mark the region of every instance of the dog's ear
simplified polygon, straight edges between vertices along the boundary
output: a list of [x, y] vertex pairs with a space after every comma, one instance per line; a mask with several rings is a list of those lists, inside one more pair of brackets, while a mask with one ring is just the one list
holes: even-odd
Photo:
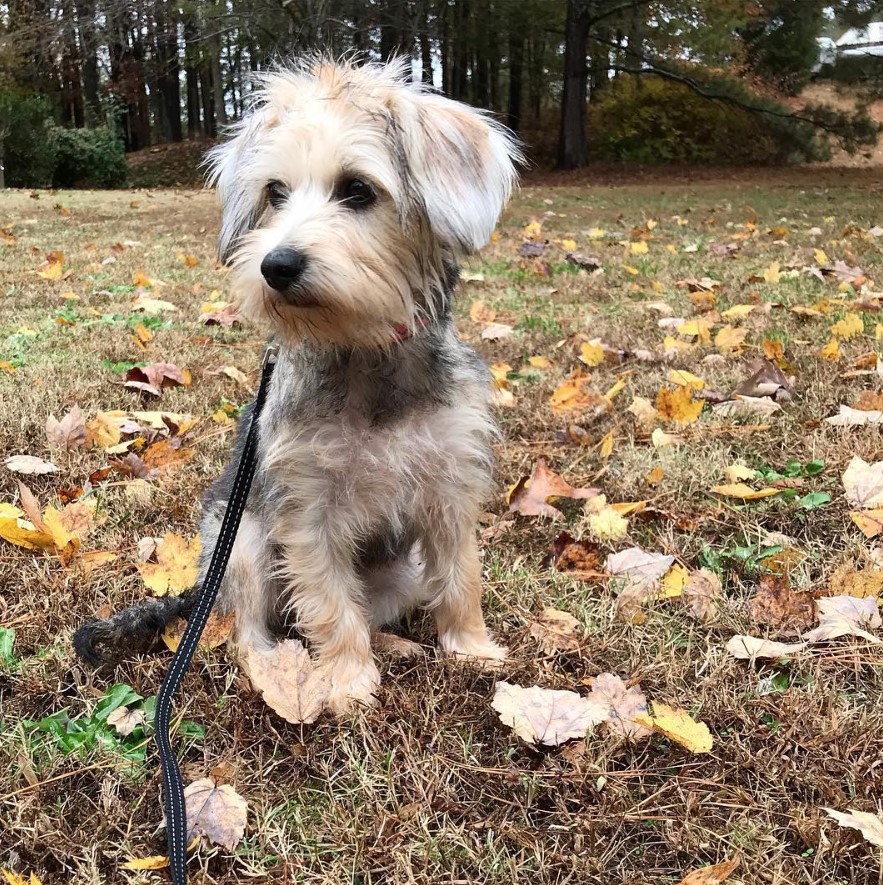
[[243, 235], [254, 228], [263, 209], [264, 191], [262, 182], [256, 181], [249, 173], [249, 163], [262, 124], [261, 111], [254, 111], [232, 129], [228, 140], [210, 150], [205, 161], [208, 171], [208, 184], [217, 188], [222, 207], [223, 215], [218, 244], [218, 254], [222, 263], [227, 264], [237, 249]]
[[524, 160], [514, 136], [487, 114], [434, 93], [416, 93], [401, 102], [395, 113], [400, 128], [408, 174], [432, 229], [457, 255], [472, 254], [487, 243], [516, 182], [515, 164]]

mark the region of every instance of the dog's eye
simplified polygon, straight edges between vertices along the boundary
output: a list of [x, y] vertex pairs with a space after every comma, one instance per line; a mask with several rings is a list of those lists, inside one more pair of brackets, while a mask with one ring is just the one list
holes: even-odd
[[278, 209], [282, 207], [288, 198], [289, 194], [285, 185], [278, 181], [272, 181], [267, 186], [267, 199], [273, 208]]
[[339, 199], [350, 207], [359, 209], [364, 208], [372, 204], [377, 199], [377, 194], [373, 186], [364, 180], [354, 178], [345, 180], [341, 183]]

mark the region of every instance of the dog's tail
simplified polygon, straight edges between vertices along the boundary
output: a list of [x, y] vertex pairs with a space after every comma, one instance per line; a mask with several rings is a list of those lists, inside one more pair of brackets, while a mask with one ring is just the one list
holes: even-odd
[[131, 655], [150, 650], [156, 643], [163, 629], [176, 617], [187, 617], [192, 611], [198, 595], [198, 590], [194, 587], [178, 596], [169, 596], [142, 601], [104, 619], [96, 619], [87, 623], [76, 632], [73, 642], [76, 653], [87, 665], [96, 666], [108, 662], [115, 662]]

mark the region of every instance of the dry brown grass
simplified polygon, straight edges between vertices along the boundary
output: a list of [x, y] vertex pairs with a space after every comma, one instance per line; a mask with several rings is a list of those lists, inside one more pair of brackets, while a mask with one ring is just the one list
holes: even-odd
[[[822, 806], [876, 810], [883, 788], [882, 652], [863, 643], [841, 640], [795, 658], [787, 668], [752, 667], [728, 658], [723, 646], [732, 633], [757, 631], [745, 611], [759, 574], [724, 560], [728, 610], [714, 628], [697, 626], [676, 605], [657, 605], [641, 626], [617, 622], [611, 589], [539, 567], [559, 526], [523, 518], [506, 524], [484, 544], [489, 620], [513, 651], [508, 681], [579, 690], [592, 675], [608, 670], [638, 680], [650, 698], [688, 709], [709, 725], [716, 741], [712, 754], [697, 757], [659, 737], [637, 746], [593, 737], [582, 760], [526, 747], [501, 725], [490, 707], [494, 677], [434, 661], [388, 661], [378, 710], [300, 728], [274, 717], [221, 651], [201, 656], [186, 678], [181, 711], [207, 729], [186, 751], [184, 776], [196, 779], [223, 762], [252, 810], [247, 835], [235, 854], [200, 847], [195, 881], [339, 883], [675, 883], [692, 867], [739, 854], [744, 864], [730, 881], [748, 883], [871, 883], [883, 876], [875, 850], [824, 816]], [[880, 193], [847, 177], [823, 182], [789, 173], [786, 183], [748, 180], [591, 188], [526, 186], [507, 215], [500, 240], [470, 266], [486, 280], [463, 284], [460, 327], [491, 362], [508, 361], [519, 374], [514, 408], [501, 413], [500, 495], [488, 509], [504, 513], [503, 488], [527, 473], [541, 454], [574, 484], [599, 484], [610, 501], [649, 500], [651, 515], [633, 520], [630, 540], [696, 567], [704, 553], [759, 543], [766, 532], [785, 532], [806, 555], [794, 581], [820, 588], [838, 566], [862, 562], [869, 545], [849, 523], [838, 476], [852, 454], [883, 458], [879, 431], [837, 429], [816, 422], [880, 383], [876, 377], [842, 378], [855, 356], [876, 346], [870, 314], [865, 337], [844, 343], [844, 359], [834, 365], [815, 358], [841, 308], [825, 319], [800, 320], [786, 306], [837, 297], [836, 290], [806, 275], [771, 286], [746, 282], [770, 263], [811, 263], [815, 246], [883, 281], [880, 243], [861, 233], [879, 222]], [[0, 359], [17, 363], [15, 374], [0, 372], [0, 450], [48, 456], [43, 422], [77, 403], [87, 412], [142, 405], [100, 360], [166, 359], [193, 370], [193, 386], [165, 392], [162, 408], [209, 416], [224, 398], [241, 403], [250, 392], [203, 369], [234, 364], [255, 379], [261, 343], [254, 331], [200, 326], [198, 307], [212, 289], [226, 290], [225, 276], [212, 263], [217, 212], [208, 193], [154, 192], [5, 195], [0, 222], [14, 222], [15, 245], [0, 247]], [[149, 500], [133, 499], [122, 484], [97, 491], [105, 522], [88, 544], [121, 553], [117, 564], [88, 576], [0, 541], [0, 623], [17, 631], [18, 672], [0, 672], [0, 866], [35, 872], [50, 883], [160, 882], [166, 874], [121, 871], [125, 858], [164, 851], [156, 759], [132, 772], [110, 751], [65, 756], [25, 724], [68, 706], [72, 716], [89, 710], [113, 682], [127, 682], [144, 696], [156, 694], [169, 656], [134, 660], [113, 672], [89, 673], [72, 658], [70, 632], [103, 604], [123, 605], [146, 593], [134, 566], [136, 540], [168, 530], [194, 534], [200, 494], [221, 468], [230, 440], [206, 418], [191, 462], [155, 483]], [[600, 337], [612, 347], [660, 351], [663, 334], [644, 302], [663, 298], [680, 317], [694, 312], [677, 279], [707, 274], [723, 282], [718, 308], [757, 298], [784, 304], [749, 322], [748, 351], [714, 366], [700, 365], [710, 346], [668, 363], [627, 362], [593, 370], [593, 388], [604, 392], [625, 370], [632, 373], [612, 412], [581, 420], [594, 441], [588, 448], [562, 443], [558, 433], [573, 420], [552, 414], [548, 397], [577, 362], [581, 337]], [[654, 450], [625, 409], [634, 394], [653, 398], [671, 366], [691, 369], [724, 393], [743, 377], [744, 364], [773, 330], [787, 342], [798, 374], [798, 394], [765, 432], [751, 434], [707, 416], [691, 428], [684, 448]], [[782, 501], [732, 506], [707, 493], [737, 457], [753, 465], [823, 458], [827, 469], [808, 488], [832, 494], [832, 504], [806, 513]], [[550, 240], [568, 237], [603, 260], [603, 278], [568, 272], [557, 244], [547, 247], [554, 276], [541, 279], [515, 256], [524, 222], [539, 217]], [[131, 278], [137, 269], [165, 283], [154, 294], [178, 305], [144, 353], [136, 351], [126, 327]], [[579, 652], [543, 657], [527, 631], [532, 617], [547, 604], [569, 610], [586, 625], [589, 637]], [[59, 461], [63, 473], [29, 483], [45, 505], [64, 484], [81, 483], [106, 457], [83, 450]], [[591, 227], [626, 233], [650, 219], [658, 220], [647, 255], [624, 257], [622, 244], [586, 237]], [[467, 308], [482, 297], [517, 334], [497, 342], [482, 342]], [[707, 245], [731, 238], [748, 219], [760, 232], [733, 258], [714, 256]], [[33, 274], [46, 251], [63, 250], [71, 278], [48, 283]], [[16, 499], [15, 477], [0, 469], [0, 502]], [[605, 464], [596, 443], [614, 428], [614, 453]], [[531, 354], [555, 361], [544, 373], [524, 371]], [[429, 644], [430, 627], [418, 617], [405, 629]], [[565, 528], [580, 529], [580, 509], [566, 505]], [[643, 479], [658, 464], [667, 476], [654, 490]], [[759, 683], [780, 672], [780, 690], [761, 694]], [[188, 270], [176, 257], [180, 251], [199, 257], [200, 266]], [[790, 229], [783, 242], [765, 231], [779, 224]], [[137, 240], [117, 255], [111, 244]], [[66, 290], [81, 298], [65, 309]], [[55, 321], [62, 308], [73, 326]]]

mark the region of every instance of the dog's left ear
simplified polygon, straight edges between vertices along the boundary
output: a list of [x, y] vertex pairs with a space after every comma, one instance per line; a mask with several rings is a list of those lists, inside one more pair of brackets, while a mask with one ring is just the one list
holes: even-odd
[[249, 162], [262, 125], [261, 111], [257, 110], [252, 112], [231, 130], [231, 137], [223, 143], [211, 149], [206, 158], [205, 164], [208, 168], [208, 184], [217, 188], [222, 207], [223, 215], [218, 245], [219, 259], [227, 265], [236, 251], [243, 236], [254, 227], [263, 207], [263, 187], [249, 173]]
[[524, 160], [514, 136], [487, 114], [460, 103], [432, 93], [419, 93], [409, 96], [396, 110], [409, 176], [434, 233], [458, 255], [474, 253], [488, 242], [501, 212], [509, 198], [517, 178], [515, 164]]

